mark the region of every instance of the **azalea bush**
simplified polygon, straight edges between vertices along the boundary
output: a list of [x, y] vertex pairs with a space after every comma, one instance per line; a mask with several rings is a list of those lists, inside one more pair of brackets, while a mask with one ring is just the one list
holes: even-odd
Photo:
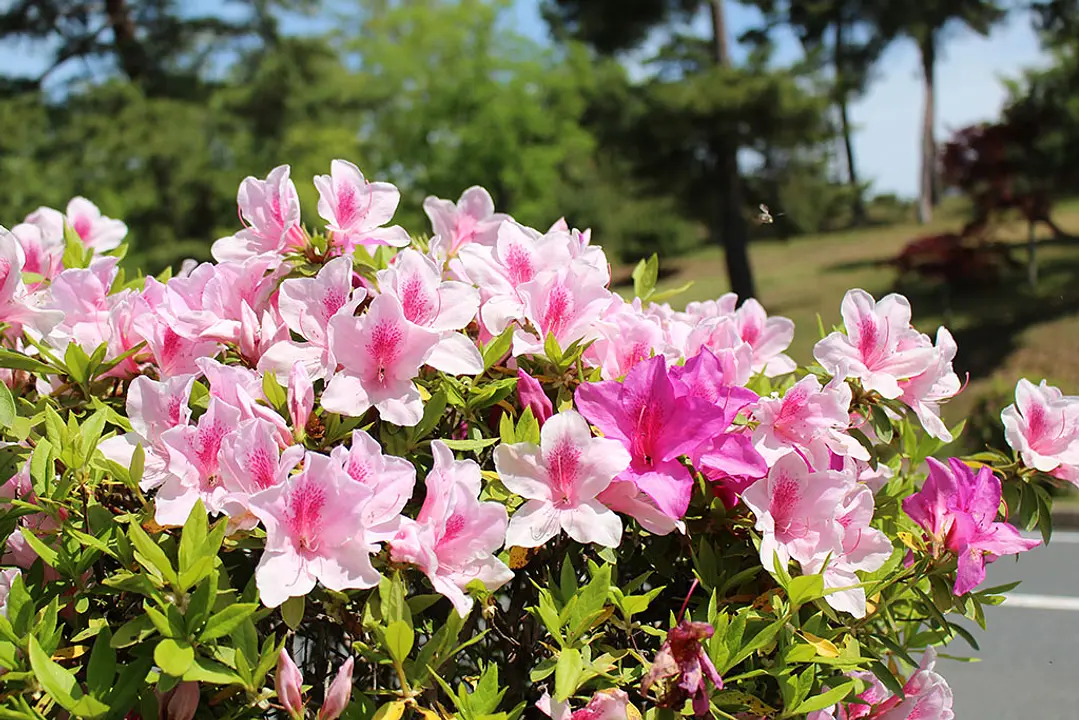
[[933, 339], [913, 328], [907, 300], [852, 290], [842, 302], [843, 326], [821, 333], [811, 366], [800, 367], [786, 354], [794, 324], [730, 295], [676, 310], [656, 287], [656, 258], [637, 266], [633, 299], [614, 294], [602, 248], [561, 220], [543, 233], [495, 212], [487, 192], [471, 187], [457, 202], [428, 198], [431, 235], [412, 235], [391, 223], [400, 194], [339, 160], [328, 175], [315, 178], [323, 227], [304, 226], [288, 166], [242, 182], [238, 197], [242, 229], [212, 245], [216, 263], [187, 264], [174, 276], [146, 277], [120, 269], [127, 227], [78, 197], [62, 211], [41, 207], [0, 237], [2, 537], [6, 537], [0, 580], [0, 717], [9, 718], [522, 718], [952, 718], [952, 694], [935, 661], [937, 645], [956, 655], [977, 642], [955, 617], [976, 620], [1010, 588], [984, 586], [986, 563], [1036, 546], [1051, 530], [1049, 486], [1079, 480], [1079, 400], [1023, 380], [1002, 417], [1012, 450], [949, 458], [948, 446], [960, 432], [940, 420], [940, 405], [961, 391], [952, 336], [941, 327]]

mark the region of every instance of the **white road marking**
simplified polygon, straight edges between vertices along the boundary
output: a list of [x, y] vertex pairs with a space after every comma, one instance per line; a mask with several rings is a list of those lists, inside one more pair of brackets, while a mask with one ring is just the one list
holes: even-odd
[[1079, 611], [1079, 598], [1075, 597], [1017, 593], [1008, 593], [1002, 606], [1021, 609], [1053, 610], [1062, 611]]

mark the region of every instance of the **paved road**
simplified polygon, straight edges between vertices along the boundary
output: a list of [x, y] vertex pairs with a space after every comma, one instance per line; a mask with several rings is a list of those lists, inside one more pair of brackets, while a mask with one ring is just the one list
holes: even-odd
[[937, 668], [947, 679], [954, 691], [956, 720], [1003, 720], [1036, 718], [1040, 720], [1079, 720], [1079, 670], [1075, 659], [1079, 656], [1079, 533], [1056, 533], [1049, 547], [1040, 547], [1025, 554], [1018, 563], [1008, 558], [1002, 558], [989, 567], [987, 587], [1017, 580], [1023, 581], [1013, 592], [1013, 602], [986, 610], [988, 632], [983, 632], [972, 623], [967, 624], [979, 641], [981, 652], [971, 650], [960, 638], [943, 651], [954, 655], [981, 657], [981, 663], [963, 663], [941, 658]]

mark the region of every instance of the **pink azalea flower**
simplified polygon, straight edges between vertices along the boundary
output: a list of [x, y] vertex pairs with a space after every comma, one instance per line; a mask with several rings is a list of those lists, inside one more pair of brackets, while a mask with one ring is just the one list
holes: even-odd
[[1027, 551], [1040, 544], [1039, 540], [1025, 538], [1009, 522], [996, 522], [1001, 500], [1001, 483], [990, 468], [984, 466], [976, 473], [959, 459], [951, 458], [946, 466], [933, 458], [928, 458], [929, 475], [919, 492], [903, 500], [903, 510], [930, 535], [932, 540], [958, 556], [958, 570], [953, 592], [957, 597], [968, 593], [983, 581], [986, 573], [985, 565], [1000, 556]]
[[753, 417], [759, 423], [753, 434], [755, 446], [769, 463], [773, 463], [781, 457], [792, 452], [799, 452], [816, 468], [826, 468], [830, 463], [830, 453], [869, 461], [868, 451], [846, 432], [850, 425], [851, 388], [844, 382], [832, 387], [822, 387], [816, 376], [808, 375], [789, 388], [782, 397], [774, 396], [761, 398], [753, 411]]
[[611, 301], [612, 293], [606, 288], [609, 278], [599, 274], [590, 266], [580, 263], [574, 263], [559, 271], [546, 273], [518, 286], [518, 296], [523, 300], [523, 318], [534, 330], [516, 329], [513, 340], [513, 355], [543, 354], [546, 338], [552, 334], [562, 349], [576, 341], [587, 341], [595, 338], [595, 325]]
[[652, 665], [642, 679], [641, 691], [648, 693], [652, 687], [658, 684], [658, 707], [681, 709], [687, 700], [692, 699], [693, 713], [699, 717], [708, 715], [710, 705], [706, 678], [719, 690], [723, 689], [723, 681], [701, 643], [714, 635], [714, 628], [708, 623], [684, 620], [668, 632], [667, 638], [657, 653]]
[[361, 416], [373, 405], [383, 419], [400, 426], [414, 426], [421, 420], [423, 408], [419, 392], [413, 381], [439, 341], [439, 334], [409, 322], [398, 299], [391, 295], [378, 295], [362, 317], [336, 316], [330, 323], [331, 350], [342, 365], [342, 370], [329, 382], [322, 396], [322, 406], [327, 411], [355, 417]]
[[498, 226], [496, 245], [492, 248], [474, 243], [462, 247], [456, 260], [450, 264], [457, 276], [472, 283], [481, 289], [480, 319], [486, 330], [493, 335], [498, 335], [513, 321], [523, 318], [525, 308], [523, 299], [518, 291], [520, 286], [535, 279], [541, 272], [565, 266], [571, 261], [566, 235], [556, 233], [538, 237], [534, 232], [514, 222], [507, 221]]
[[511, 518], [506, 534], [506, 546], [539, 547], [563, 530], [578, 542], [617, 547], [622, 533], [622, 522], [618, 516], [595, 499], [630, 462], [629, 455], [617, 440], [593, 437], [586, 421], [576, 411], [568, 410], [551, 417], [541, 429], [541, 443], [538, 447], [529, 443], [503, 444], [496, 447], [494, 455], [497, 472], [506, 488], [528, 500]]
[[492, 554], [502, 546], [508, 522], [506, 508], [499, 502], [480, 502], [478, 498], [482, 487], [480, 466], [472, 460], [455, 461], [452, 451], [441, 441], [435, 439], [432, 443], [434, 465], [426, 480], [426, 493], [424, 503], [415, 521], [407, 521], [391, 542], [393, 561], [415, 564], [425, 573], [435, 589], [450, 600], [459, 614], [465, 618], [471, 609], [474, 601], [463, 592], [471, 581], [480, 580], [491, 592], [513, 578], [513, 572]]
[[861, 702], [836, 705], [826, 709], [809, 713], [806, 720], [860, 720], [870, 717], [873, 707], [892, 697], [891, 693], [876, 676], [869, 672], [849, 672], [849, 677], [861, 679], [868, 687], [856, 697]]
[[314, 390], [313, 385], [302, 364], [297, 362], [290, 373], [287, 389], [287, 404], [293, 427], [293, 437], [302, 435], [308, 423], [314, 408]]
[[813, 354], [820, 364], [833, 375], [858, 378], [866, 390], [875, 391], [887, 399], [897, 398], [903, 393], [898, 381], [918, 376], [926, 371], [933, 362], [935, 350], [920, 345], [916, 339], [920, 335], [910, 326], [911, 308], [906, 298], [896, 294], [887, 295], [878, 302], [863, 290], [855, 289], [847, 292], [842, 303], [841, 313], [847, 333], [834, 332], [816, 344]]
[[475, 318], [479, 308], [480, 297], [477, 289], [462, 282], [442, 280], [441, 273], [434, 261], [413, 249], [404, 249], [395, 256], [389, 268], [378, 272], [377, 276], [380, 292], [397, 298], [401, 305], [406, 319], [413, 324], [439, 333], [439, 339], [426, 362], [430, 366], [447, 373], [457, 375], [476, 375], [483, 371], [483, 360], [474, 342], [459, 331], [467, 327]]
[[183, 526], [199, 498], [210, 513], [221, 511], [221, 503], [227, 491], [222, 484], [219, 472], [220, 451], [224, 438], [236, 429], [240, 420], [240, 411], [216, 398], [211, 398], [206, 411], [195, 425], [175, 427], [162, 433], [160, 442], [168, 450], [168, 475], [158, 489], [155, 502], [155, 521], [162, 526]]
[[571, 710], [569, 703], [554, 701], [546, 691], [536, 704], [538, 710], [555, 720], [627, 720], [629, 716], [629, 696], [622, 690], [615, 688], [596, 692], [585, 707], [575, 711]]
[[687, 304], [684, 314], [694, 323], [699, 320], [709, 318], [715, 318], [727, 316], [732, 316], [736, 313], [738, 297], [735, 293], [729, 292], [714, 300], [694, 301]]
[[912, 409], [926, 431], [932, 436], [948, 443], [954, 438], [940, 417], [940, 404], [958, 394], [962, 387], [960, 380], [951, 366], [958, 348], [950, 332], [945, 327], [940, 327], [937, 333], [933, 359], [926, 371], [907, 380], [899, 381], [902, 392], [900, 399]]
[[796, 369], [796, 363], [784, 352], [790, 345], [793, 340], [795, 328], [793, 321], [784, 317], [774, 316], [769, 318], [764, 309], [757, 300], [750, 298], [734, 312], [734, 322], [742, 340], [749, 344], [753, 352], [753, 372], [762, 373], [767, 377], [774, 377], [792, 372]]
[[666, 535], [674, 531], [685, 532], [685, 524], [680, 519], [672, 518], [661, 510], [652, 498], [640, 490], [634, 482], [616, 479], [597, 496], [598, 501], [611, 510], [633, 518], [647, 531], [656, 535]]
[[334, 244], [340, 246], [343, 254], [350, 254], [357, 246], [388, 245], [395, 247], [406, 247], [412, 240], [401, 226], [383, 227], [392, 219], [400, 200], [400, 192], [393, 184], [367, 181], [357, 166], [347, 161], [338, 159], [331, 162], [331, 174], [315, 176], [314, 182], [319, 194], [318, 211], [320, 216], [328, 222], [327, 227], [334, 236]]
[[236, 529], [247, 530], [257, 525], [257, 519], [249, 509], [249, 497], [260, 491], [282, 483], [303, 458], [305, 449], [299, 445], [289, 446], [282, 454], [275, 439], [274, 428], [264, 421], [257, 419], [249, 419], [241, 422], [238, 428], [224, 437], [221, 442], [218, 460], [222, 495], [218, 504], [222, 512], [230, 517], [230, 526]]
[[[162, 377], [168, 377], [200, 373], [197, 363], [198, 358], [215, 356], [219, 349], [219, 344], [212, 340], [193, 340], [182, 336], [175, 332], [166, 316], [154, 310], [155, 303], [146, 300], [148, 293], [144, 293], [139, 302], [140, 307], [132, 322], [132, 328], [139, 338], [145, 341], [153, 358], [153, 362]], [[165, 287], [160, 285], [154, 286], [162, 291]]]
[[49, 310], [42, 307], [44, 296], [38, 293], [30, 293], [23, 280], [22, 273], [25, 268], [25, 257], [22, 247], [14, 235], [0, 226], [0, 322], [11, 324], [19, 334], [24, 326], [42, 335], [46, 335], [64, 319], [64, 313], [56, 310]]
[[[47, 238], [40, 226], [25, 222], [14, 226], [10, 231], [19, 242], [24, 254], [25, 260], [23, 272], [38, 274], [46, 281], [51, 280], [63, 270], [62, 258], [64, 250], [62, 239]], [[40, 289], [36, 286], [28, 286], [30, 290]]]
[[1015, 390], [1016, 403], [1005, 408], [1001, 414], [1007, 442], [1019, 455], [1024, 465], [1042, 472], [1051, 473], [1079, 485], [1079, 398], [1063, 395], [1060, 390], [1043, 381], [1037, 387], [1025, 379], [1020, 379]]
[[293, 443], [292, 432], [284, 418], [268, 405], [263, 388], [262, 377], [251, 370], [239, 365], [226, 365], [210, 358], [200, 358], [195, 362], [210, 384], [210, 396], [217, 399], [238, 410], [240, 419], [250, 419], [257, 418], [265, 421], [274, 428], [279, 446], [283, 448]]
[[693, 477], [678, 458], [695, 453], [702, 445], [727, 429], [731, 421], [722, 410], [705, 399], [677, 394], [675, 385], [669, 377], [664, 357], [657, 356], [636, 365], [622, 383], [611, 381], [581, 384], [576, 391], [575, 399], [578, 408], [606, 437], [620, 442], [631, 454], [631, 464], [617, 478], [632, 482], [653, 500], [660, 510], [675, 521], [685, 514], [692, 493]]
[[936, 650], [931, 647], [926, 650], [919, 668], [907, 681], [903, 686], [904, 698], [901, 702], [897, 697], [892, 697], [877, 706], [869, 717], [875, 720], [954, 720], [953, 703], [953, 694], [945, 679], [934, 671], [936, 659]]
[[141, 444], [145, 454], [145, 465], [140, 487], [144, 490], [154, 489], [170, 477], [168, 469], [169, 459], [168, 446], [161, 441], [164, 433], [174, 428], [186, 427], [190, 421], [191, 413], [188, 403], [195, 379], [194, 375], [168, 377], [159, 382], [144, 376], [135, 377], [128, 389], [126, 403], [127, 416], [132, 426], [132, 432], [104, 440], [98, 446], [105, 457], [115, 461], [125, 467], [129, 467], [135, 446]]
[[81, 196], [70, 199], [66, 209], [66, 215], [52, 208], [42, 207], [27, 216], [26, 222], [38, 226], [47, 242], [55, 242], [62, 246], [64, 241], [64, 226], [65, 222], [75, 231], [85, 246], [99, 253], [109, 252], [119, 246], [127, 233], [127, 227], [123, 222], [105, 217], [93, 203]]
[[616, 380], [624, 376], [637, 364], [655, 354], [664, 354], [668, 348], [663, 329], [657, 320], [641, 311], [638, 303], [628, 303], [613, 295], [602, 318], [594, 323], [595, 342], [585, 351], [584, 358], [591, 366], [601, 368], [601, 377], [605, 380]]
[[6, 568], [0, 571], [0, 614], [7, 618], [7, 605], [11, 587], [16, 577], [20, 576], [20, 570], [16, 568]]
[[760, 556], [765, 569], [771, 571], [774, 566], [773, 557], [777, 556], [784, 567], [792, 558], [803, 564], [811, 563], [818, 555], [838, 555], [842, 553], [843, 527], [838, 521], [837, 512], [841, 502], [853, 483], [846, 475], [830, 470], [812, 472], [798, 455], [782, 456], [771, 469], [767, 477], [756, 482], [742, 493], [743, 500], [756, 516], [756, 529], [762, 533]]
[[886, 534], [869, 526], [874, 514], [873, 492], [866, 485], [856, 484], [849, 490], [839, 506], [836, 519], [842, 528], [842, 553], [833, 556], [819, 555], [803, 565], [803, 572], [814, 574], [823, 572], [824, 586], [831, 589], [846, 588], [825, 597], [826, 602], [836, 610], [848, 612], [858, 619], [866, 615], [866, 598], [864, 588], [854, 586], [861, 582], [855, 571], [873, 572], [880, 568], [891, 557], [893, 547]]
[[362, 521], [367, 542], [372, 545], [388, 540], [396, 534], [402, 519], [400, 513], [413, 494], [416, 475], [415, 467], [406, 459], [391, 455], [384, 455], [378, 442], [365, 431], [357, 430], [352, 433], [350, 447], [340, 445], [332, 449], [331, 457], [353, 480], [369, 488], [373, 494], [363, 510]]
[[306, 237], [300, 225], [300, 205], [295, 186], [289, 177], [291, 167], [284, 165], [273, 169], [264, 181], [250, 176], [244, 179], [238, 190], [237, 200], [241, 217], [247, 226], [235, 235], [215, 241], [211, 253], [219, 263], [232, 262], [241, 262], [258, 255], [269, 254], [279, 257], [285, 250], [301, 248], [305, 243]]
[[262, 311], [261, 317], [244, 301], [241, 306], [241, 317], [238, 347], [241, 356], [245, 362], [251, 365], [258, 365], [264, 355], [273, 347], [290, 339], [289, 330], [275, 307], [270, 307]]
[[279, 654], [275, 675], [275, 694], [291, 718], [302, 718], [304, 704], [302, 690], [303, 678], [299, 669], [286, 650], [282, 648]]
[[541, 426], [553, 413], [553, 405], [538, 381], [522, 369], [518, 369], [518, 380], [516, 388], [519, 402], [522, 408], [530, 408], [533, 415]]
[[289, 279], [281, 283], [277, 307], [287, 328], [304, 338], [305, 342], [297, 342], [287, 338], [269, 349], [259, 363], [260, 370], [273, 372], [282, 378], [286, 377], [296, 363], [301, 361], [312, 380], [326, 378], [335, 371], [337, 363], [330, 349], [329, 324], [334, 317], [352, 317], [367, 294], [363, 288], [353, 289], [352, 259], [348, 257], [339, 257], [328, 262], [314, 278]]
[[317, 720], [337, 720], [348, 706], [351, 696], [353, 680], [354, 658], [350, 655], [339, 669], [337, 674], [327, 690], [323, 704], [318, 713]]
[[681, 349], [684, 357], [690, 358], [699, 355], [705, 348], [718, 358], [728, 385], [744, 386], [753, 375], [754, 354], [753, 347], [741, 338], [736, 324], [732, 317], [724, 316], [703, 320], [693, 327], [675, 324], [671, 326], [672, 344]]
[[380, 576], [371, 563], [371, 553], [376, 549], [364, 540], [362, 517], [372, 490], [354, 481], [329, 457], [315, 453], [307, 453], [302, 472], [249, 497], [250, 509], [267, 530], [266, 547], [256, 570], [256, 582], [263, 604], [275, 608], [291, 597], [304, 596], [312, 590], [317, 582], [334, 591], [368, 588], [378, 584]]
[[432, 255], [442, 261], [454, 257], [463, 246], [475, 243], [491, 246], [495, 243], [498, 227], [503, 221], [512, 219], [507, 215], [495, 212], [494, 203], [489, 193], [483, 187], [473, 186], [464, 191], [457, 203], [430, 196], [424, 200], [423, 208], [431, 222], [435, 235], [430, 242]]

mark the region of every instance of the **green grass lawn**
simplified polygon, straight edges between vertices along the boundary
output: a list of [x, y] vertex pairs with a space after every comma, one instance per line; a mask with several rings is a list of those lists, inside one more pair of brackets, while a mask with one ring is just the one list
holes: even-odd
[[[1025, 268], [1010, 271], [998, 280], [988, 279], [964, 290], [947, 293], [940, 282], [913, 281], [897, 288], [911, 299], [916, 327], [932, 335], [940, 324], [948, 325], [960, 346], [955, 368], [962, 376], [969, 371], [971, 383], [964, 393], [946, 407], [945, 417], [953, 423], [969, 415], [981, 400], [1000, 411], [1021, 375], [1036, 382], [1045, 377], [1069, 394], [1079, 394], [1079, 244], [1038, 248], [1039, 282], [1033, 290], [1027, 284]], [[827, 329], [840, 322], [839, 307], [845, 291], [858, 286], [879, 297], [896, 289], [896, 271], [885, 263], [913, 238], [926, 234], [959, 230], [965, 217], [961, 207], [952, 205], [929, 226], [908, 224], [874, 227], [783, 241], [757, 240], [751, 244], [751, 259], [756, 276], [759, 299], [770, 314], [784, 315], [796, 321], [797, 333], [790, 353], [802, 364], [812, 360], [812, 347], [819, 338], [818, 314]], [[714, 298], [728, 290], [722, 250], [711, 248], [666, 262], [660, 288], [675, 287], [692, 279], [694, 286], [672, 302], [679, 307], [692, 300]], [[1063, 229], [1079, 236], [1079, 201], [1059, 205], [1053, 217]], [[1002, 226], [995, 234], [997, 240], [1023, 244], [1026, 239], [1026, 225], [1016, 222]], [[1019, 247], [1013, 256], [1025, 262], [1025, 250]]]

